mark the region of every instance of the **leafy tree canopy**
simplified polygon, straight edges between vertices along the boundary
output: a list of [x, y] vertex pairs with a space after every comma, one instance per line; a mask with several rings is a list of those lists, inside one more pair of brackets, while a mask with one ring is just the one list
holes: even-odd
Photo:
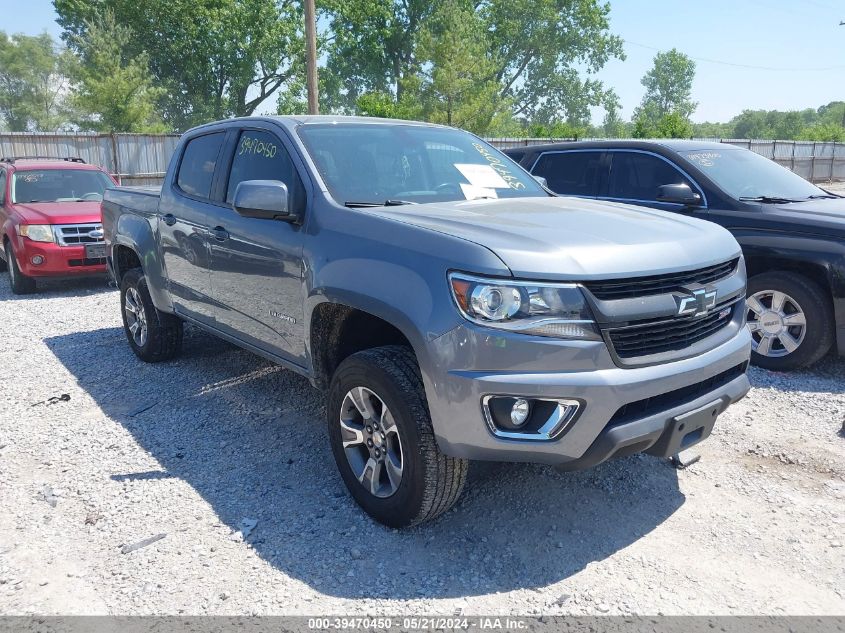
[[55, 130], [66, 121], [61, 112], [62, 94], [68, 85], [63, 72], [66, 61], [52, 37], [46, 33], [36, 36], [29, 36], [18, 34], [10, 36], [0, 30], [0, 120], [9, 131]]
[[170, 126], [178, 130], [210, 120], [251, 114], [269, 96], [287, 84], [300, 85], [303, 65], [302, 4], [291, 0], [53, 0], [68, 45], [78, 52], [89, 25], [106, 12], [112, 11], [118, 23], [129, 27], [131, 35], [122, 53], [125, 59], [138, 59], [146, 53], [150, 70], [158, 85], [166, 89], [160, 100], [161, 115]]

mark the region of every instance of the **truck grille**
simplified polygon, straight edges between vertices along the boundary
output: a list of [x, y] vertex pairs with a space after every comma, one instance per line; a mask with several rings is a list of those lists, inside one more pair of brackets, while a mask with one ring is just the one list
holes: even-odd
[[91, 237], [90, 232], [97, 230], [102, 231], [102, 226], [99, 224], [81, 224], [79, 225], [59, 225], [54, 227], [54, 232], [57, 244], [61, 246], [71, 246], [83, 244], [93, 244], [103, 242], [104, 237]]
[[610, 300], [641, 297], [642, 296], [670, 293], [688, 285], [699, 284], [703, 285], [714, 282], [731, 274], [736, 270], [738, 259], [734, 259], [727, 262], [691, 271], [644, 277], [593, 282], [587, 282], [583, 285], [599, 300]]
[[711, 312], [703, 316], [683, 317], [653, 321], [616, 328], [609, 328], [605, 331], [618, 358], [625, 359], [682, 350], [716, 333], [731, 322], [735, 300], [715, 307]]

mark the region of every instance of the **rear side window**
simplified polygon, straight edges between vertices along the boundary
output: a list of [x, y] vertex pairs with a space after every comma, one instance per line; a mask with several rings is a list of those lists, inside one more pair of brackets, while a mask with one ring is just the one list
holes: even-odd
[[291, 209], [297, 212], [303, 212], [305, 203], [304, 187], [288, 153], [281, 141], [271, 133], [253, 130], [246, 130], [241, 133], [236, 148], [227, 187], [226, 203], [232, 204], [238, 183], [249, 180], [270, 180], [281, 181], [287, 185]]
[[187, 142], [180, 165], [177, 180], [178, 187], [184, 192], [195, 197], [210, 198], [212, 184], [215, 167], [224, 138], [224, 132], [202, 135]]
[[578, 151], [571, 152], [544, 153], [540, 157], [532, 171], [534, 175], [546, 178], [549, 188], [558, 194], [588, 197], [594, 197], [598, 195], [598, 188], [599, 178], [602, 167], [602, 152], [594, 152]]
[[5, 170], [0, 170], [0, 206], [5, 205], [7, 177]]
[[687, 184], [693, 191], [697, 189], [679, 170], [664, 160], [653, 155], [637, 152], [613, 152], [609, 182], [609, 197], [614, 198], [645, 201], [656, 201], [659, 187], [663, 185], [676, 184]]

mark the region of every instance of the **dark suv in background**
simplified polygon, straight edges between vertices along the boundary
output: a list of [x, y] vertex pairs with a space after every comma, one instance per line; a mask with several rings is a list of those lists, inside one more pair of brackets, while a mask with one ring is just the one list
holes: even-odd
[[561, 195], [616, 201], [670, 211], [713, 221], [730, 230], [742, 247], [749, 275], [747, 322], [753, 338], [752, 362], [768, 369], [786, 370], [807, 366], [819, 360], [836, 344], [840, 355], [845, 355], [845, 200], [810, 183], [777, 163], [750, 151], [727, 144], [680, 140], [652, 141], [604, 141], [560, 143], [514, 148], [505, 152], [534, 175], [545, 179], [550, 189]]

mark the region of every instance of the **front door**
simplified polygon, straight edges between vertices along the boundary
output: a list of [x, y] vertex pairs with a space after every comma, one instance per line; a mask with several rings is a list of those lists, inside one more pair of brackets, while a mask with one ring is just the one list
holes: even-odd
[[274, 180], [284, 182], [288, 188], [290, 205], [301, 219], [305, 205], [305, 189], [285, 145], [272, 129], [241, 129], [232, 148], [231, 170], [225, 188], [226, 208], [217, 208], [211, 218], [209, 240], [212, 262], [212, 289], [216, 307], [216, 327], [245, 342], [298, 364], [305, 363], [302, 282], [302, 259], [303, 233], [300, 225], [285, 221], [242, 217], [231, 206], [237, 185], [245, 180]]
[[207, 324], [213, 324], [214, 316], [211, 294], [210, 269], [210, 253], [208, 247], [208, 226], [209, 210], [216, 206], [211, 200], [216, 166], [223, 146], [225, 132], [221, 131], [195, 137], [187, 142], [171, 186], [163, 188], [159, 208], [158, 224], [160, 233], [160, 244], [171, 296], [177, 313]]

